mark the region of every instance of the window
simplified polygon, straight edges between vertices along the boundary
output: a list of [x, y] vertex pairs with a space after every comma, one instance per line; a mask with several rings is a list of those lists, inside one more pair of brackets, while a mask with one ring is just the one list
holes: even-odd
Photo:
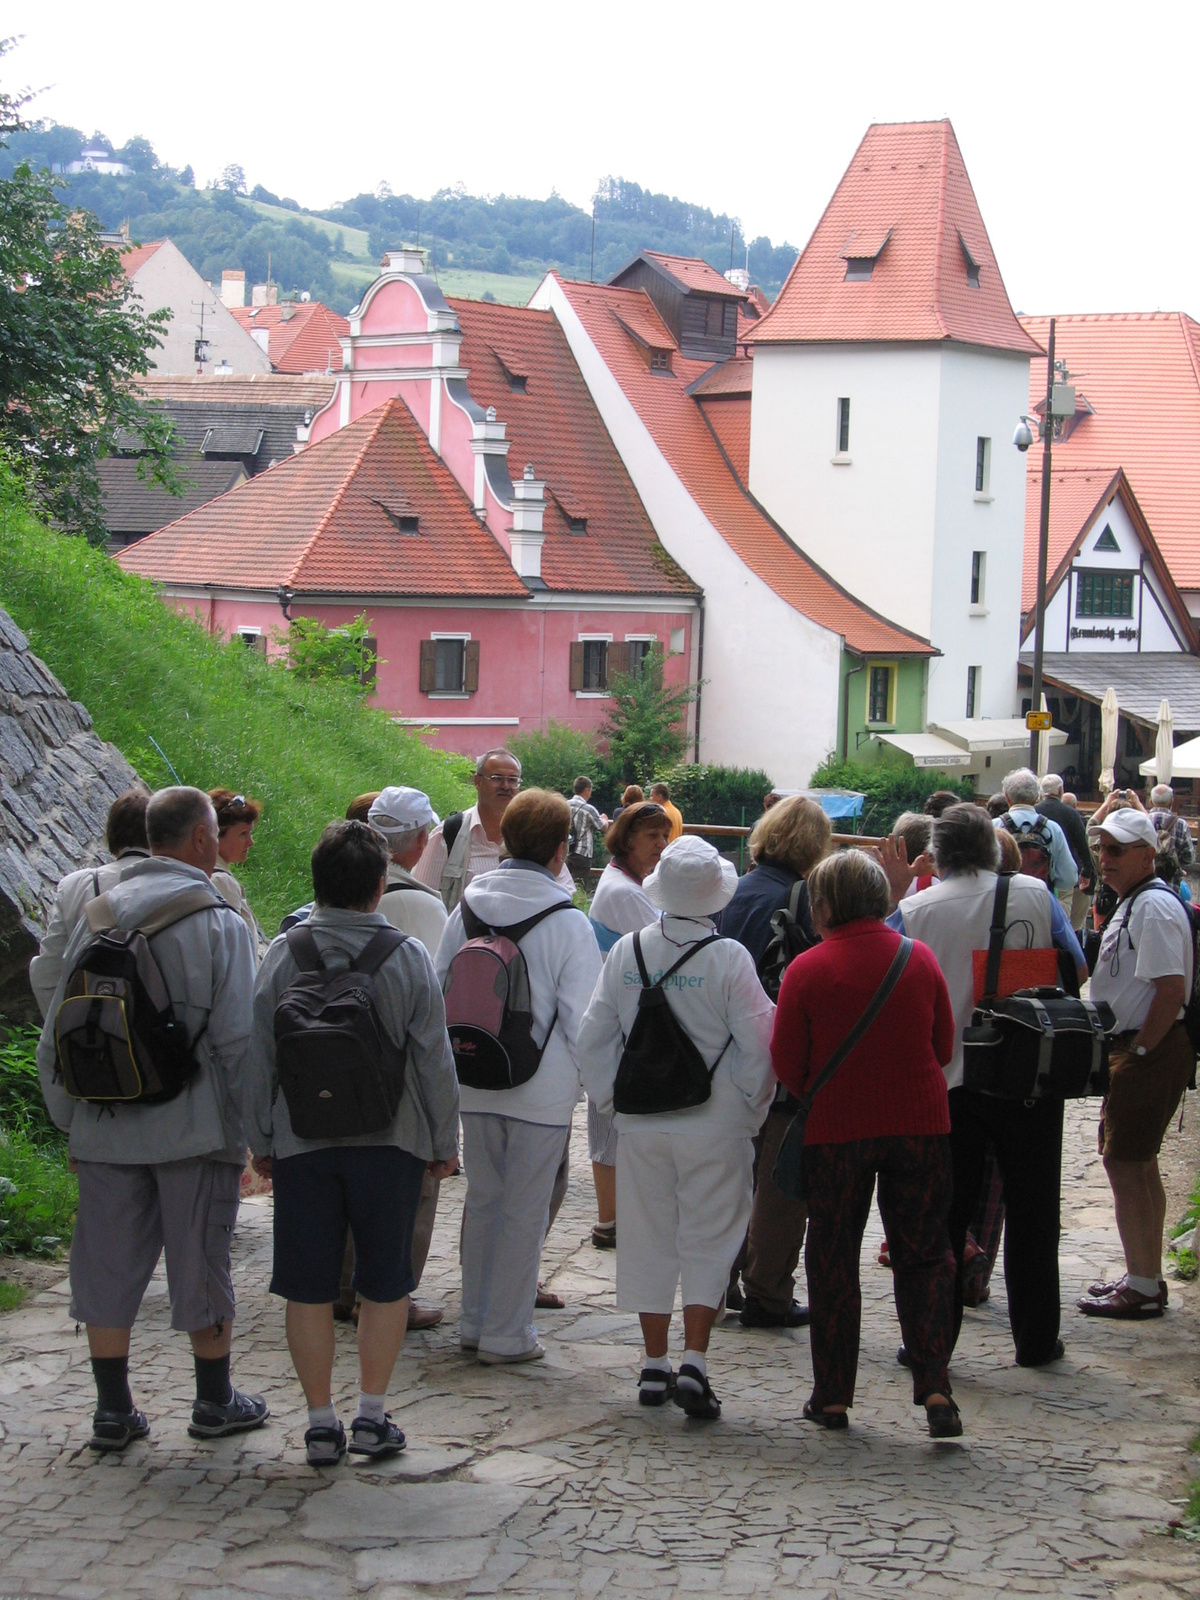
[[980, 265], [974, 258], [971, 251], [961, 233], [959, 232], [959, 241], [965, 267], [968, 286], [977, 290], [980, 286]]
[[975, 492], [979, 495], [985, 495], [989, 493], [990, 471], [990, 459], [991, 439], [980, 436], [977, 440], [975, 474]]
[[669, 348], [659, 347], [649, 347], [649, 364], [651, 371], [656, 372], [670, 373], [672, 369], [671, 360], [671, 352]]
[[658, 642], [656, 638], [650, 637], [627, 637], [625, 644], [628, 664], [624, 670], [631, 672], [640, 671], [646, 659], [650, 652]]
[[981, 667], [976, 665], [968, 666], [967, 681], [966, 706], [966, 716], [969, 720], [976, 716], [981, 692]]
[[1120, 547], [1110, 526], [1106, 525], [1093, 548], [1097, 552], [1119, 553]]
[[1078, 571], [1076, 575], [1076, 616], [1081, 618], [1102, 617], [1133, 617], [1134, 573], [1091, 571]]
[[973, 551], [972, 556], [970, 593], [970, 602], [972, 606], [980, 606], [984, 605], [986, 566], [986, 553], [982, 551]]
[[683, 653], [685, 646], [685, 631], [683, 627], [671, 628], [670, 637], [670, 654], [678, 655]]
[[[570, 647], [570, 674], [569, 687], [574, 692], [584, 694], [604, 694], [608, 691], [610, 670], [624, 670], [628, 646], [624, 644], [613, 646], [610, 636], [594, 636], [574, 641]], [[610, 650], [615, 650], [616, 654], [610, 661]]]
[[867, 692], [868, 697], [867, 720], [869, 724], [889, 724], [895, 721], [894, 695], [896, 668], [890, 664], [872, 664], [869, 669]]
[[722, 338], [724, 334], [724, 301], [714, 297], [708, 300], [706, 306], [706, 335], [711, 338]]
[[849, 397], [842, 397], [838, 399], [837, 418], [837, 443], [836, 447], [838, 455], [846, 455], [849, 451], [850, 401]]
[[847, 261], [845, 276], [846, 282], [869, 281], [872, 276], [876, 257], [849, 257]]
[[440, 635], [420, 642], [420, 691], [427, 694], [458, 696], [473, 693], [478, 689], [480, 642], [471, 640], [468, 635]]
[[267, 637], [259, 628], [238, 628], [235, 635], [247, 649], [252, 649], [264, 655], [267, 653]]

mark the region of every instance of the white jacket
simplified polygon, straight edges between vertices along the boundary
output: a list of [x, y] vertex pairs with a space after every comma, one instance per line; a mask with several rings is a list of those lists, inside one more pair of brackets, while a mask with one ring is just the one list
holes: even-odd
[[[543, 1125], [568, 1126], [582, 1093], [577, 1042], [580, 1025], [602, 964], [600, 954], [586, 915], [572, 907], [547, 917], [520, 941], [529, 976], [535, 1042], [544, 1040], [557, 1010], [557, 1019], [535, 1076], [516, 1088], [498, 1092], [460, 1087], [460, 1105], [462, 1113], [489, 1113]], [[510, 862], [471, 881], [463, 896], [469, 908], [483, 921], [496, 928], [517, 924], [555, 902], [570, 906], [570, 895], [542, 868]], [[437, 951], [435, 970], [443, 986], [452, 958], [466, 941], [460, 906], [452, 911]]]
[[[735, 940], [721, 939], [698, 953], [666, 985], [667, 1002], [710, 1068], [725, 1048], [713, 1077], [711, 1099], [696, 1108], [651, 1116], [616, 1114], [620, 1137], [645, 1129], [660, 1133], [683, 1133], [707, 1124], [714, 1139], [754, 1137], [765, 1118], [776, 1089], [769, 1055], [775, 1008], [765, 994], [748, 951]], [[636, 1017], [642, 984], [633, 948], [633, 935], [624, 936], [610, 951], [578, 1036], [585, 1088], [602, 1113], [613, 1110], [613, 1084], [626, 1039]], [[682, 919], [667, 915], [640, 933], [643, 958], [652, 981], [679, 960], [685, 949], [713, 933], [712, 919]]]
[[62, 974], [63, 956], [70, 938], [90, 901], [115, 886], [135, 861], [148, 859], [148, 851], [133, 846], [116, 859], [93, 868], [82, 868], [65, 876], [59, 883], [55, 902], [47, 928], [40, 944], [39, 953], [30, 962], [30, 983], [41, 1014], [45, 1018]]

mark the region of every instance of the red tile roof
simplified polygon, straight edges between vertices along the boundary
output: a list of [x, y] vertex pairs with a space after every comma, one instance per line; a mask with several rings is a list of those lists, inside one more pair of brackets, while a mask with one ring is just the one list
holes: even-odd
[[121, 252], [121, 264], [130, 280], [162, 246], [165, 241], [157, 241], [147, 244], [131, 247]]
[[[1123, 467], [1176, 583], [1183, 589], [1200, 589], [1200, 324], [1182, 313], [1059, 316], [1056, 320], [1056, 358], [1065, 360], [1079, 397], [1086, 399], [1093, 412], [1078, 417], [1067, 438], [1054, 444], [1055, 477], [1060, 467], [1110, 469], [1118, 462]], [[1045, 357], [1031, 364], [1030, 409], [1045, 402]], [[1042, 345], [1048, 338], [1048, 318], [1024, 317], [1021, 322]], [[1040, 471], [1040, 449], [1036, 443], [1029, 453], [1029, 471]]]
[[690, 386], [689, 393], [701, 399], [721, 395], [749, 396], [752, 388], [753, 363], [750, 358], [740, 355], [716, 364], [697, 381]]
[[750, 396], [746, 394], [715, 398], [700, 397], [699, 401], [704, 415], [718, 438], [727, 455], [742, 486], [748, 486], [749, 475], [751, 406]]
[[706, 294], [741, 300], [745, 298], [743, 292], [737, 289], [718, 271], [699, 258], [685, 257], [647, 250], [640, 253], [643, 258], [653, 263], [688, 290], [700, 291]]
[[[951, 341], [1032, 355], [1038, 350], [1013, 313], [951, 124], [944, 122], [874, 125], [869, 128], [811, 237], [770, 310], [744, 336], [748, 342]], [[846, 281], [847, 259], [859, 252], [872, 253], [886, 237], [869, 281]], [[979, 288], [969, 286], [967, 256], [978, 266]]]
[[674, 349], [673, 373], [653, 373], [624, 326], [655, 312], [644, 292], [557, 280], [603, 359], [669, 464], [701, 510], [743, 563], [795, 610], [844, 637], [851, 650], [873, 654], [926, 655], [934, 653], [928, 642], [881, 617], [846, 592], [799, 550], [738, 481], [726, 461], [700, 404], [686, 390], [709, 369], [710, 362], [684, 359], [664, 329], [663, 333]]
[[315, 413], [331, 399], [335, 386], [333, 380], [322, 376], [303, 377], [270, 373], [220, 375], [170, 374], [148, 373], [138, 378], [137, 386], [149, 399], [195, 401], [218, 404], [300, 405], [311, 406]]
[[268, 355], [274, 372], [292, 374], [312, 373], [341, 368], [339, 337], [349, 335], [348, 321], [318, 301], [305, 302], [286, 302], [282, 305], [231, 308], [231, 315], [248, 331], [268, 329]]
[[[206, 585], [274, 593], [283, 583], [302, 593], [523, 598], [528, 593], [496, 539], [476, 520], [470, 503], [449, 470], [432, 451], [421, 428], [402, 401], [392, 399], [318, 443], [144, 539], [117, 558], [125, 568], [168, 586]], [[417, 535], [400, 532], [399, 517], [414, 514], [419, 518]]]
[[[696, 594], [696, 586], [663, 550], [635, 488], [601, 418], [556, 317], [549, 311], [451, 298], [464, 337], [459, 360], [469, 371], [468, 388], [479, 405], [494, 406], [512, 444], [508, 470], [516, 478], [528, 461], [548, 487], [541, 574], [549, 589], [607, 593]], [[569, 532], [570, 519], [586, 518], [586, 535]], [[513, 392], [507, 374], [526, 380], [525, 393]]]

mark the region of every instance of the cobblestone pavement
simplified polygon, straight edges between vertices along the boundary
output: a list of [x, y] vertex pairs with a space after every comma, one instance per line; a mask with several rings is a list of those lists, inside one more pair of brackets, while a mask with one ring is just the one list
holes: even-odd
[[[345, 1465], [322, 1477], [303, 1464], [304, 1409], [284, 1350], [281, 1305], [269, 1298], [270, 1200], [245, 1204], [236, 1243], [235, 1381], [268, 1396], [274, 1417], [260, 1433], [198, 1446], [186, 1437], [192, 1378], [187, 1341], [168, 1332], [164, 1280], [154, 1279], [134, 1341], [135, 1395], [153, 1419], [151, 1440], [97, 1461], [86, 1448], [92, 1393], [85, 1346], [68, 1321], [65, 1283], [43, 1292], [0, 1326], [0, 1595], [232, 1600], [247, 1594], [335, 1600], [499, 1594], [570, 1597], [782, 1593], [822, 1596], [1038, 1594], [1082, 1600], [1115, 1594], [1136, 1600], [1200, 1594], [1200, 1547], [1156, 1536], [1184, 1482], [1184, 1445], [1200, 1428], [1197, 1290], [1173, 1283], [1168, 1317], [1144, 1326], [1098, 1323], [1065, 1311], [1066, 1361], [1034, 1374], [1013, 1367], [1001, 1283], [987, 1306], [968, 1316], [952, 1374], [967, 1430], [962, 1442], [933, 1445], [894, 1358], [898, 1339], [888, 1274], [874, 1265], [878, 1221], [863, 1244], [864, 1323], [859, 1392], [848, 1433], [826, 1434], [799, 1419], [812, 1377], [805, 1333], [745, 1332], [732, 1320], [716, 1330], [709, 1366], [725, 1412], [718, 1425], [690, 1424], [676, 1409], [638, 1410], [636, 1320], [613, 1309], [613, 1259], [583, 1243], [592, 1217], [585, 1142], [577, 1129], [572, 1192], [546, 1248], [545, 1275], [569, 1302], [567, 1311], [544, 1314], [545, 1363], [505, 1371], [465, 1363], [457, 1351], [456, 1235], [464, 1183], [447, 1182], [423, 1300], [445, 1299], [444, 1326], [407, 1340], [391, 1402], [411, 1441], [406, 1457], [386, 1466]], [[1067, 1300], [1120, 1259], [1107, 1184], [1095, 1155], [1094, 1108], [1069, 1107], [1064, 1170], [1063, 1289]], [[357, 1391], [352, 1339], [340, 1329], [335, 1395], [347, 1420]]]

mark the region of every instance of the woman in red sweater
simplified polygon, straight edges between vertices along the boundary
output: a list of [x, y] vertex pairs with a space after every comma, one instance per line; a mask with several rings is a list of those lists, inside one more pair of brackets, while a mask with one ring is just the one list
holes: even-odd
[[[957, 1437], [962, 1430], [946, 1371], [953, 1344], [955, 1263], [946, 1226], [952, 1194], [947, 1091], [942, 1068], [954, 1050], [954, 1019], [945, 979], [929, 947], [914, 941], [907, 965], [872, 1026], [816, 1097], [806, 1124], [803, 1169], [810, 1221], [806, 1249], [814, 1387], [804, 1417], [830, 1428], [846, 1428], [854, 1396], [861, 1318], [859, 1258], [876, 1179], [880, 1209], [891, 1248], [897, 1311], [912, 1366], [915, 1404], [924, 1404], [932, 1437]], [[802, 1097], [877, 993], [902, 938], [884, 925], [890, 898], [885, 873], [865, 852], [849, 849], [815, 866], [808, 880], [812, 915], [824, 942], [793, 960], [783, 979], [774, 1027], [772, 1058], [775, 1074], [792, 1094]]]

